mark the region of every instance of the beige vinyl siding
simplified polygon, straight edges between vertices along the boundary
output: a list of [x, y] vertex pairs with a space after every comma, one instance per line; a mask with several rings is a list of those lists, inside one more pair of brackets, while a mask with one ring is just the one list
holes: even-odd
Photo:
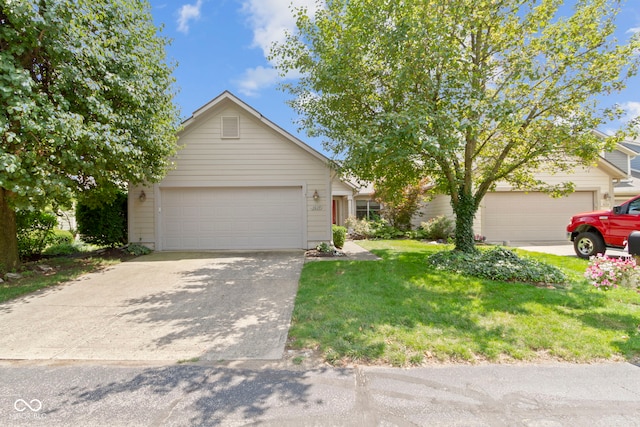
[[433, 218], [440, 216], [445, 216], [454, 219], [455, 217], [450, 202], [450, 196], [438, 195], [429, 200], [428, 200], [422, 204], [417, 212], [412, 219], [412, 226], [415, 228], [420, 227], [421, 223]]
[[[326, 198], [329, 169], [318, 159], [313, 157], [303, 149], [286, 140], [279, 134], [267, 128], [258, 120], [238, 108], [229, 108], [191, 127], [184, 133], [180, 135], [179, 144], [185, 147], [178, 152], [177, 161], [180, 165], [179, 169], [171, 171], [163, 181], [162, 186], [178, 185], [193, 182], [218, 184], [226, 182], [239, 183], [261, 181], [294, 181], [304, 179], [308, 185], [323, 191]], [[219, 115], [236, 115], [240, 116], [241, 137], [237, 139], [221, 139]]]
[[[130, 242], [142, 244], [154, 250], [155, 244], [155, 220], [154, 216], [156, 199], [153, 186], [129, 186], [129, 197], [128, 201], [129, 219], [128, 230]], [[145, 200], [140, 202], [139, 195], [143, 190], [145, 193]]]
[[336, 177], [333, 177], [331, 182], [332, 186], [332, 193], [335, 195], [353, 195], [353, 188], [349, 186]]
[[[435, 195], [432, 199], [427, 201], [421, 206], [416, 215], [412, 219], [412, 226], [415, 228], [420, 227], [422, 222], [426, 222], [430, 219], [440, 216], [445, 216], [455, 221], [456, 217], [450, 202], [451, 198], [447, 195]], [[475, 233], [480, 233], [481, 227], [480, 211], [478, 211], [474, 219], [473, 228]]]

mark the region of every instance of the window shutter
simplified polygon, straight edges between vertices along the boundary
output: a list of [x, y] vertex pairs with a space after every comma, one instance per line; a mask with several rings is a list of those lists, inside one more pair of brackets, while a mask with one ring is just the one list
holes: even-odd
[[221, 134], [221, 138], [239, 138], [239, 117], [235, 116], [224, 116], [220, 118], [222, 122], [221, 124], [222, 128]]

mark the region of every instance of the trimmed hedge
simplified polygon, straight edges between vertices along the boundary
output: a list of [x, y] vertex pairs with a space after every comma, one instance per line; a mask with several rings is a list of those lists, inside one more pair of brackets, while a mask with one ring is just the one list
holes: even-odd
[[346, 238], [347, 229], [346, 228], [342, 226], [332, 225], [333, 242], [335, 247], [339, 249], [342, 249], [344, 245]]
[[76, 217], [79, 233], [85, 242], [103, 246], [109, 246], [113, 247], [126, 244], [127, 240], [127, 194], [123, 192], [118, 194], [115, 199], [110, 203], [105, 203], [98, 207], [91, 207], [83, 203], [79, 202], [76, 208]]

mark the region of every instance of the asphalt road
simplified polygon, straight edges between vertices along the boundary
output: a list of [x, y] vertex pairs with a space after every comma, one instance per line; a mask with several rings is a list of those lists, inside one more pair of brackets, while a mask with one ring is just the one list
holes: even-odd
[[0, 362], [0, 420], [4, 426], [183, 426], [206, 425], [237, 426], [256, 425], [279, 426], [640, 426], [640, 367], [625, 363], [582, 365], [562, 364], [522, 365], [443, 366], [409, 369], [359, 367], [345, 368], [282, 366], [282, 362], [253, 362], [212, 365], [193, 364], [144, 366], [69, 364], [32, 364], [25, 362]]

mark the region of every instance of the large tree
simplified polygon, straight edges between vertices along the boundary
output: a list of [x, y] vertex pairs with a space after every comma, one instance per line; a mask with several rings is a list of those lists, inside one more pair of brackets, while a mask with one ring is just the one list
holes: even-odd
[[174, 97], [172, 67], [166, 63], [165, 50], [167, 41], [153, 24], [148, 2], [135, 0], [13, 0], [0, 3], [0, 270], [15, 268], [18, 262], [16, 244], [15, 209], [39, 209], [45, 204], [64, 201], [73, 195], [91, 193], [95, 199], [108, 200], [127, 182], [136, 183], [159, 180], [167, 170], [170, 155], [175, 152], [176, 130], [179, 124], [178, 112], [172, 101]]
[[623, 89], [626, 80], [638, 71], [639, 33], [623, 44], [612, 37], [621, 2], [613, 0], [576, 0], [570, 9], [563, 0], [330, 0], [311, 17], [304, 9], [297, 9], [297, 31], [272, 49], [272, 57], [284, 75], [296, 70], [303, 77], [284, 87], [294, 95], [292, 105], [301, 115], [303, 124], [311, 135], [327, 137], [326, 147], [333, 152], [346, 173], [398, 190], [428, 176], [439, 192], [450, 195], [456, 218], [456, 250], [474, 251], [472, 223], [482, 198], [502, 179], [518, 188], [539, 189], [559, 194], [571, 190], [571, 185], [552, 187], [535, 180], [533, 172], [543, 167], [550, 171], [571, 170], [578, 162], [590, 164], [604, 147], [610, 147], [623, 133], [603, 140], [591, 132], [607, 121], [621, 116], [618, 108], [599, 109], [597, 97]]

